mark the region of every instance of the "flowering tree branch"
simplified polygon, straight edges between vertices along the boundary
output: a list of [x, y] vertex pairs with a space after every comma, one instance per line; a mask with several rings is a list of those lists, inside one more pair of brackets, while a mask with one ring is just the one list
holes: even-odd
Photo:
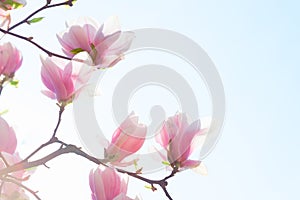
[[[24, 160], [21, 162], [11, 166], [5, 168], [0, 170], [0, 177], [2, 177], [10, 173], [25, 169], [33, 168], [39, 166], [44, 165], [51, 160], [55, 158], [64, 154], [73, 153], [82, 157], [98, 165], [103, 165], [107, 167], [109, 167], [109, 166], [102, 162], [101, 159], [96, 158], [88, 154], [81, 150], [81, 148], [71, 144], [66, 144], [63, 142], [57, 139], [56, 143], [65, 144], [59, 148], [59, 149], [40, 159], [33, 161], [30, 162], [26, 160]], [[143, 177], [136, 173], [130, 172], [120, 169], [116, 169], [118, 172], [127, 174], [130, 176], [145, 182], [153, 186], [153, 190], [157, 190], [156, 189], [153, 185], [158, 185], [162, 188], [169, 200], [172, 200], [172, 198], [168, 192], [166, 188], [168, 184], [167, 180], [175, 175], [176, 172], [173, 171], [171, 175], [164, 178], [165, 179], [157, 180], [153, 180]]]
[[[162, 159], [172, 170], [170, 174], [162, 179], [154, 180], [142, 176], [142, 169], [132, 172], [124, 170], [117, 167], [132, 165], [136, 160], [127, 162], [125, 158], [139, 151], [145, 142], [147, 131], [146, 125], [138, 122], [138, 117], [132, 114], [127, 117], [112, 135], [111, 141], [104, 149], [104, 158], [100, 159], [89, 155], [80, 148], [72, 144], [68, 144], [58, 139], [57, 133], [62, 120], [62, 115], [66, 106], [74, 100], [88, 83], [94, 69], [102, 69], [111, 67], [119, 62], [130, 46], [134, 38], [134, 32], [120, 30], [116, 18], [112, 17], [100, 26], [91, 19], [86, 19], [84, 24], [75, 24], [70, 26], [57, 37], [66, 56], [51, 52], [33, 40], [33, 37], [28, 37], [12, 32], [12, 30], [25, 23], [29, 24], [40, 21], [42, 18], [31, 18], [38, 13], [47, 9], [65, 5], [73, 6], [73, 0], [68, 0], [61, 3], [51, 4], [51, 0], [47, 0], [45, 5], [33, 12], [22, 20], [10, 27], [10, 15], [5, 12], [26, 4], [26, 0], [11, 0], [7, 1], [0, 1], [0, 26], [9, 28], [0, 28], [0, 32], [4, 33], [28, 42], [35, 46], [49, 56], [41, 59], [42, 64], [41, 75], [42, 82], [48, 90], [44, 90], [43, 94], [57, 101], [59, 108], [58, 119], [50, 139], [36, 149], [24, 159], [21, 159], [16, 149], [17, 143], [16, 133], [0, 115], [0, 193], [7, 199], [14, 199], [17, 194], [19, 199], [27, 199], [24, 190], [32, 194], [37, 200], [41, 199], [34, 191], [23, 185], [21, 181], [26, 181], [28, 177], [25, 170], [43, 165], [47, 167], [46, 163], [59, 156], [71, 153], [97, 164], [98, 168], [90, 173], [89, 181], [92, 192], [92, 199], [99, 200], [106, 199], [132, 199], [126, 196], [128, 180], [122, 180], [120, 172], [151, 185], [152, 191], [156, 191], [159, 186], [169, 200], [173, 199], [167, 189], [169, 179], [175, 176], [178, 172], [199, 166], [201, 161], [189, 159], [193, 149], [194, 138], [204, 132], [200, 127], [200, 119], [188, 124], [186, 114], [177, 114], [164, 122], [155, 138], [165, 152], [160, 155]], [[0, 95], [5, 83], [10, 82], [13, 86], [15, 72], [19, 69], [22, 63], [22, 53], [9, 42], [0, 45]], [[33, 156], [52, 144], [61, 145], [55, 151], [35, 160]], [[76, 54], [89, 55], [84, 65], [78, 66], [70, 60], [77, 60]], [[65, 59], [60, 62], [50, 57]], [[107, 190], [107, 188], [114, 189], [114, 191]]]
[[[35, 150], [28, 156], [23, 160], [13, 165], [9, 165], [4, 158], [1, 153], [0, 156], [6, 164], [6, 168], [0, 170], [0, 177], [7, 177], [9, 173], [15, 172], [26, 169], [37, 167], [42, 165], [46, 166], [46, 163], [55, 158], [64, 154], [73, 153], [82, 157], [98, 165], [102, 165], [106, 167], [111, 167], [106, 164], [100, 159], [93, 157], [81, 150], [82, 149], [71, 144], [67, 144], [60, 140], [56, 137], [57, 131], [60, 125], [62, 116], [65, 106], [64, 104], [58, 104], [59, 108], [58, 120], [54, 130], [52, 136], [49, 141], [43, 144]], [[159, 185], [162, 189], [169, 200], [173, 200], [172, 199], [166, 188], [168, 184], [167, 180], [172, 177], [178, 172], [175, 168], [170, 175], [160, 180], [152, 180], [141, 176], [139, 173], [129, 172], [122, 169], [115, 168], [118, 172], [123, 173], [140, 180], [145, 182], [151, 185], [153, 192], [158, 189], [154, 186]], [[31, 162], [28, 160], [41, 150], [46, 147], [55, 143], [57, 143], [61, 145], [59, 149], [44, 157], [40, 159]], [[6, 178], [0, 179], [5, 182], [9, 181], [17, 184], [31, 193], [38, 199], [40, 199], [36, 194], [36, 193], [31, 190], [20, 183], [16, 181]]]
[[[57, 138], [56, 135], [58, 129], [60, 125], [63, 111], [64, 111], [65, 105], [59, 105], [60, 110], [59, 111], [58, 120], [52, 136], [50, 140], [39, 147], [23, 160], [13, 165], [9, 165], [0, 152], [0, 158], [2, 158], [6, 165], [6, 168], [0, 170], [0, 176], [2, 181], [7, 182], [12, 182], [20, 186], [28, 191], [34, 195], [37, 199], [41, 199], [36, 195], [36, 193], [20, 183], [16, 181], [6, 178], [9, 173], [15, 172], [26, 169], [37, 167], [42, 165], [46, 166], [46, 163], [55, 158], [64, 154], [73, 153], [82, 157], [98, 165], [102, 165], [106, 167], [110, 167], [101, 160], [86, 153], [76, 146], [71, 144], [67, 144]], [[151, 185], [153, 192], [158, 189], [154, 185], [159, 185], [162, 189], [169, 200], [173, 200], [166, 188], [168, 184], [167, 180], [175, 175], [179, 171], [175, 168], [170, 175], [160, 180], [152, 180], [141, 176], [137, 173], [131, 172], [126, 171], [122, 169], [115, 168], [118, 172], [123, 173], [140, 180], [145, 182]], [[31, 162], [28, 160], [41, 150], [46, 147], [55, 143], [57, 143], [61, 145], [59, 149], [40, 159]]]

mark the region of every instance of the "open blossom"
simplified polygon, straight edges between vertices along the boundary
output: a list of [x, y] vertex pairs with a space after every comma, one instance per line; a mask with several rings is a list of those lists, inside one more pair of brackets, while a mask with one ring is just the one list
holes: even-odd
[[124, 52], [128, 50], [134, 37], [134, 33], [129, 31], [121, 32], [117, 17], [110, 17], [105, 23], [100, 26], [93, 19], [89, 18], [84, 18], [84, 20], [78, 21], [70, 26], [67, 26], [67, 30], [57, 35], [57, 37], [63, 48], [64, 53], [69, 56], [72, 57], [81, 51], [85, 51], [89, 53], [93, 61], [93, 64], [98, 68], [104, 68], [111, 67], [121, 60]]
[[195, 137], [205, 132], [201, 129], [200, 120], [197, 120], [190, 124], [188, 123], [186, 114], [177, 114], [170, 118], [164, 122], [159, 134], [156, 137], [156, 141], [163, 147], [164, 147], [167, 152], [167, 158], [172, 167], [176, 167], [179, 169], [194, 168], [200, 165], [200, 161], [196, 160], [190, 160], [189, 157], [193, 151], [195, 146], [194, 141]]
[[19, 69], [22, 63], [22, 55], [20, 51], [16, 48], [9, 42], [5, 43], [0, 45], [0, 75], [4, 75], [10, 78], [12, 78], [17, 70]]
[[[13, 200], [11, 199], [18, 200], [29, 200], [29, 198], [25, 193], [24, 189], [17, 185], [13, 183], [7, 182], [2, 183], [2, 181], [0, 181], [0, 184], [3, 185], [1, 189], [1, 200]], [[21, 161], [21, 159], [17, 153], [11, 154], [7, 154], [9, 153], [2, 152], [2, 154], [8, 164], [11, 165], [15, 164]], [[29, 174], [24, 170], [20, 170], [9, 174], [14, 177], [16, 178], [13, 180], [20, 182], [21, 184], [20, 180], [27, 179]], [[4, 168], [5, 166], [5, 164], [1, 158], [0, 159], [0, 170]]]
[[112, 164], [117, 165], [121, 165], [126, 163], [122, 163], [123, 159], [130, 155], [135, 153], [136, 152], [141, 148], [144, 143], [147, 131], [147, 129], [145, 125], [141, 124], [138, 123], [138, 117], [136, 116], [133, 113], [129, 115], [113, 134], [111, 143], [109, 145], [105, 151], [105, 159], [106, 159]]
[[17, 144], [17, 141], [15, 133], [13, 129], [14, 128], [11, 128], [5, 120], [0, 116], [0, 152], [6, 152], [12, 154], [15, 152]]
[[[118, 173], [116, 170], [107, 167], [101, 166], [100, 166], [95, 170], [90, 172], [89, 178], [89, 182], [92, 193], [92, 200], [134, 200], [126, 196], [128, 183], [128, 177], [127, 177], [123, 174]], [[138, 200], [137, 197], [136, 200]]]
[[57, 99], [58, 102], [63, 103], [68, 103], [72, 102], [74, 98], [78, 95], [82, 88], [82, 87], [86, 85], [89, 79], [91, 72], [86, 66], [82, 65], [79, 69], [77, 65], [79, 63], [74, 61], [66, 62], [64, 60], [47, 57], [48, 58], [41, 58], [42, 66], [41, 73], [41, 77], [44, 84], [49, 90], [45, 91], [42, 91], [45, 95], [53, 99]]
[[0, 0], [0, 9], [5, 10], [5, 11], [8, 10], [16, 9], [22, 7], [24, 7], [26, 5], [26, 1], [24, 0]]

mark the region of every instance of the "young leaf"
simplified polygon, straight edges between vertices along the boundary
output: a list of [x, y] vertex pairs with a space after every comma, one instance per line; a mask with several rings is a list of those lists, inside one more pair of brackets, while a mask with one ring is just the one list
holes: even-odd
[[11, 80], [10, 83], [12, 86], [18, 87], [19, 81], [17, 80]]
[[79, 53], [85, 51], [81, 48], [76, 48], [70, 51], [70, 52], [75, 55]]
[[162, 164], [168, 166], [172, 165], [170, 163], [166, 161], [162, 161]]
[[38, 18], [34, 18], [26, 22], [29, 24], [40, 22], [44, 17], [36, 17]]

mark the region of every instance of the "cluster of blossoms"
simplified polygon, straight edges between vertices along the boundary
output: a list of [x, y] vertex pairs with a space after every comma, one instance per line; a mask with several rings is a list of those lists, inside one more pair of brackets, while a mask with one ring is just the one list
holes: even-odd
[[[87, 18], [83, 19], [83, 23], [68, 26], [66, 31], [59, 35], [58, 38], [63, 47], [63, 51], [66, 55], [74, 57], [78, 53], [87, 52], [92, 59], [90, 66], [82, 65], [83, 68], [105, 68], [113, 66], [122, 58], [122, 54], [128, 49], [134, 37], [133, 32], [121, 32], [115, 17], [111, 18], [99, 28], [94, 21]], [[189, 168], [194, 168], [200, 165], [200, 161], [188, 160], [193, 150], [193, 139], [204, 132], [200, 126], [200, 120], [196, 121], [189, 125], [185, 114], [178, 114], [164, 122], [160, 132], [156, 138], [166, 151], [167, 156], [162, 156], [163, 160], [169, 162], [171, 167], [177, 170], [183, 170]], [[93, 73], [93, 70], [81, 70], [72, 71], [72, 64], [74, 61], [67, 62], [55, 63], [53, 58], [42, 59], [42, 71], [41, 73], [43, 82], [50, 91], [43, 91], [47, 96], [57, 100], [60, 103], [68, 103], [74, 100], [74, 98], [88, 82], [89, 73]], [[125, 158], [137, 152], [143, 146], [147, 131], [146, 126], [138, 122], [138, 117], [131, 113], [123, 122], [114, 133], [111, 141], [105, 150], [104, 160], [112, 165], [121, 167], [134, 164], [135, 160], [123, 162]], [[96, 170], [91, 172], [90, 179], [90, 185], [93, 192], [92, 196], [93, 200], [108, 199], [122, 199], [126, 193], [127, 183], [124, 179], [123, 182], [115, 170], [101, 166]]]
[[[20, 67], [22, 63], [22, 56], [21, 52], [17, 49], [10, 43], [9, 42], [0, 45], [0, 93], [1, 93], [3, 86], [6, 82], [10, 82], [13, 83], [13, 78], [15, 73]], [[14, 0], [1, 0], [0, 3], [0, 28], [7, 30], [9, 27], [11, 20], [10, 14], [10, 10], [25, 6], [26, 2], [22, 0], [12, 1]]]
[[[98, 69], [108, 68], [113, 66], [123, 59], [123, 55], [129, 48], [134, 38], [134, 33], [129, 31], [121, 31], [118, 21], [116, 17], [111, 17], [104, 24], [100, 25], [92, 19], [88, 18], [83, 18], [68, 24], [66, 30], [57, 35], [58, 40], [62, 47], [62, 51], [68, 56], [69, 60], [53, 57], [41, 57], [41, 79], [47, 89], [42, 91], [43, 94], [55, 100], [62, 110], [69, 104], [73, 102], [83, 89], [87, 85], [93, 72]], [[135, 164], [136, 160], [126, 160], [125, 158], [138, 152], [145, 142], [147, 127], [143, 124], [139, 123], [138, 117], [131, 113], [116, 130], [113, 134], [111, 141], [105, 149], [103, 161], [106, 165], [99, 165], [98, 168], [90, 172], [89, 181], [93, 200], [130, 200], [131, 198], [127, 196], [128, 176], [120, 173], [114, 167], [122, 167]], [[205, 129], [201, 129], [200, 119], [190, 124], [185, 114], [179, 113], [163, 122], [156, 137], [156, 141], [163, 147], [163, 152], [160, 153], [163, 162], [168, 164], [175, 173], [186, 169], [195, 168], [200, 165], [200, 161], [189, 159], [195, 147], [197, 136], [204, 134]], [[1, 116], [0, 119], [0, 170], [22, 161], [16, 151], [17, 141], [16, 136], [14, 131]], [[9, 42], [0, 45], [0, 86], [2, 91], [4, 83], [12, 81], [16, 72], [20, 67], [22, 63], [22, 53]], [[7, 200], [11, 199], [20, 200], [24, 200], [29, 199], [25, 193], [21, 182], [28, 179], [29, 175], [25, 170], [20, 170], [9, 174], [0, 178], [0, 200]], [[8, 30], [10, 23], [10, 17], [9, 10], [26, 5], [26, 1], [0, 0], [0, 27]]]
[[[60, 60], [57, 62], [57, 59], [50, 57], [42, 58], [42, 69], [41, 74], [43, 83], [50, 91], [44, 91], [45, 94], [61, 103], [66, 103], [71, 102], [81, 90], [83, 86], [87, 84], [91, 75], [96, 68], [106, 68], [111, 67], [121, 60], [124, 52], [128, 50], [134, 37], [133, 33], [128, 31], [124, 32], [120, 31], [119, 23], [116, 17], [111, 17], [104, 24], [100, 26], [91, 18], [84, 18], [73, 22], [73, 25], [68, 25], [67, 30], [56, 36], [62, 45], [62, 49], [65, 54], [74, 60], [67, 62]], [[87, 53], [85, 60], [77, 59], [77, 55]], [[78, 66], [78, 62], [83, 62], [81, 66]]]

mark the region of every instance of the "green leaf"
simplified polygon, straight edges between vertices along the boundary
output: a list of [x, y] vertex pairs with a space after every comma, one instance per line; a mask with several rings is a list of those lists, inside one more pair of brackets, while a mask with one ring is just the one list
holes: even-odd
[[19, 81], [17, 80], [11, 80], [10, 83], [12, 86], [18, 87]]
[[168, 166], [170, 166], [170, 163], [166, 161], [162, 161], [162, 164]]
[[77, 54], [84, 51], [82, 48], [76, 48], [70, 51], [70, 52], [75, 55], [76, 54]]
[[29, 24], [40, 22], [44, 17], [36, 17], [38, 18], [34, 18], [26, 22]]

